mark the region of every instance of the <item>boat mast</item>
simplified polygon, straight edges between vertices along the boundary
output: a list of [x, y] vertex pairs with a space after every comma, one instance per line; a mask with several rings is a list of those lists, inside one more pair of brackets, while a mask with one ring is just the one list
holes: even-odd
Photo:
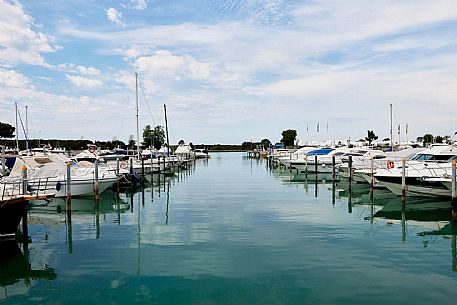
[[16, 150], [19, 155], [19, 143], [18, 136], [19, 132], [18, 125], [18, 115], [17, 102], [15, 102], [15, 116], [16, 138]]
[[392, 116], [392, 104], [390, 104], [390, 134], [391, 146], [390, 144], [391, 148], [391, 151], [393, 151], [393, 133]]
[[170, 157], [170, 150], [169, 143], [168, 128], [167, 119], [166, 104], [164, 104], [164, 108], [165, 120], [166, 133], [167, 143], [167, 147], [168, 157]]
[[[28, 107], [26, 104], [25, 109], [25, 122], [26, 126], [25, 131], [26, 135], [26, 139], [28, 139]], [[29, 149], [29, 145], [27, 140], [26, 142], [26, 148], [27, 152]]]
[[135, 72], [135, 76], [136, 92], [136, 123], [137, 141], [137, 158], [139, 161], [140, 157], [140, 152], [139, 133], [139, 111], [138, 92], [138, 74], [139, 73]]

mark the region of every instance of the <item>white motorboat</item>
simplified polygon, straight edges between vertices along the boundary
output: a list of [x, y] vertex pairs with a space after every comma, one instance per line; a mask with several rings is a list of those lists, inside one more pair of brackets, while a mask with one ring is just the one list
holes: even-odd
[[[429, 148], [424, 150], [405, 163], [406, 196], [451, 196], [451, 191], [442, 180], [433, 178], [448, 178], [451, 174], [452, 166], [451, 161], [457, 159], [457, 147], [448, 145], [434, 145]], [[378, 168], [374, 176], [379, 182], [395, 194], [402, 195], [402, 173], [403, 169], [401, 160], [394, 162], [389, 162], [385, 168]]]
[[[82, 162], [78, 163], [72, 162], [66, 157], [62, 155], [49, 155], [47, 156], [36, 156], [18, 157], [9, 177], [5, 177], [5, 182], [9, 179], [16, 179], [21, 176], [22, 170], [22, 166], [25, 165], [27, 169], [27, 175], [29, 190], [31, 193], [36, 192], [42, 194], [55, 194], [55, 197], [65, 197], [67, 194], [67, 163], [70, 162], [71, 184], [71, 192], [72, 196], [95, 195], [95, 169], [94, 165], [88, 162]], [[101, 193], [114, 184], [117, 179], [116, 174], [109, 169], [106, 165], [100, 164], [98, 173], [99, 191]]]

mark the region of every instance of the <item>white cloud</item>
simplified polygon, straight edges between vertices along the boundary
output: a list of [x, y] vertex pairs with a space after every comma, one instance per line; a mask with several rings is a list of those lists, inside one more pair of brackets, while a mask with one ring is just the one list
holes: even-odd
[[176, 77], [187, 77], [193, 79], [205, 79], [209, 77], [210, 73], [210, 67], [209, 65], [198, 61], [189, 55], [180, 56], [166, 50], [159, 50], [153, 55], [140, 57], [135, 60], [134, 65], [139, 71], [157, 73], [163, 74], [164, 73], [172, 75]]
[[110, 7], [110, 8], [106, 10], [108, 20], [118, 25], [123, 26], [125, 25], [123, 21], [122, 13], [117, 10], [117, 9]]
[[146, 9], [148, 4], [147, 5], [147, 0], [131, 0], [131, 4], [133, 8], [138, 10], [142, 10]]
[[72, 64], [67, 64], [62, 64], [58, 65], [59, 70], [70, 72], [74, 74], [74, 73], [78, 73], [82, 75], [90, 75], [92, 76], [101, 74], [101, 71], [91, 66], [88, 67], [80, 65]]
[[85, 88], [92, 89], [98, 87], [100, 87], [103, 83], [101, 80], [97, 79], [93, 79], [75, 75], [68, 75], [67, 73], [66, 78], [69, 80], [76, 86], [81, 88]]
[[11, 87], [22, 88], [26, 88], [30, 87], [30, 84], [28, 79], [23, 75], [13, 70], [1, 69], [0, 67], [0, 83], [2, 86]]
[[43, 53], [55, 52], [61, 48], [55, 44], [53, 37], [44, 34], [33, 29], [34, 20], [25, 11], [21, 4], [15, 1], [8, 1], [0, 0], [0, 65], [11, 66], [21, 63], [48, 66], [42, 56]]

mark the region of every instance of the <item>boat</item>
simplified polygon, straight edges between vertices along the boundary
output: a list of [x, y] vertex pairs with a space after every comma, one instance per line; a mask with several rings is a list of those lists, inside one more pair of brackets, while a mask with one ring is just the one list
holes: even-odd
[[[73, 162], [67, 157], [63, 155], [49, 155], [47, 156], [26, 156], [18, 157], [9, 176], [2, 179], [2, 181], [13, 181], [21, 177], [22, 173], [22, 166], [25, 165], [27, 169], [28, 186], [28, 190], [33, 193], [40, 194], [52, 194], [56, 197], [66, 197], [67, 193], [67, 163], [70, 163], [71, 181], [71, 196], [86, 196], [95, 194], [95, 165], [87, 161]], [[115, 172], [105, 164], [101, 163], [98, 168], [99, 193], [101, 193], [114, 184], [117, 180], [117, 176]]]
[[211, 157], [211, 155], [209, 155], [207, 148], [199, 148], [194, 150], [195, 158], [198, 159], [207, 159]]
[[[434, 145], [422, 151], [405, 163], [406, 196], [430, 196], [428, 197], [442, 196], [451, 197], [451, 190], [442, 179], [435, 178], [446, 178], [450, 177], [452, 169], [452, 161], [457, 159], [457, 146], [438, 144], [440, 145]], [[402, 177], [403, 167], [401, 161], [391, 162], [387, 163], [386, 168], [378, 168], [374, 176], [381, 184], [397, 195], [402, 195]]]

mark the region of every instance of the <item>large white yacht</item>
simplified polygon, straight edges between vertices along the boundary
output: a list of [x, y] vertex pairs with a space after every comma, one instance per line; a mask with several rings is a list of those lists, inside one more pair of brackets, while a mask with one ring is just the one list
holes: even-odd
[[[406, 196], [451, 196], [451, 191], [439, 178], [446, 178], [450, 176], [451, 172], [451, 161], [457, 159], [457, 147], [444, 144], [436, 144], [422, 151], [405, 163]], [[385, 168], [378, 168], [374, 176], [379, 182], [395, 194], [402, 195], [402, 161], [390, 162]]]

